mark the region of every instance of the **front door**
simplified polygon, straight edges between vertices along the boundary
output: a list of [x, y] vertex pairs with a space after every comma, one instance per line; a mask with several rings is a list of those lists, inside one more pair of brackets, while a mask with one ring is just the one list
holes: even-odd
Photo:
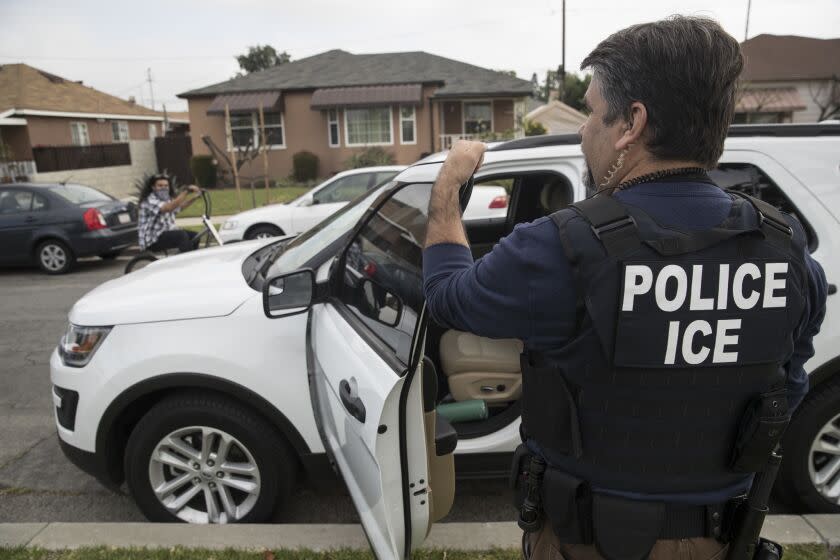
[[425, 326], [421, 259], [431, 185], [427, 183], [396, 187], [376, 203], [332, 270], [329, 299], [312, 307], [308, 336], [308, 363], [313, 406], [327, 451], [342, 474], [375, 554], [381, 559], [408, 558], [411, 549], [422, 544], [430, 525], [434, 481], [430, 481], [428, 449], [423, 404], [422, 369]]

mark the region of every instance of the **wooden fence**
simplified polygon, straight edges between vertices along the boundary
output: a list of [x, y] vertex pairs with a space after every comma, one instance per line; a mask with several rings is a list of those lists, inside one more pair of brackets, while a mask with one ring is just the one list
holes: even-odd
[[33, 156], [39, 173], [68, 170], [131, 165], [131, 157], [128, 143], [82, 146], [58, 146], [33, 148]]

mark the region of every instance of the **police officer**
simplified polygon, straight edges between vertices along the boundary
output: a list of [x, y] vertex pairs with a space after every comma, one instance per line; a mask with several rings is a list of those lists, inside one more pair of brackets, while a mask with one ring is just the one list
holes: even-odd
[[797, 220], [758, 200], [723, 191], [705, 173], [716, 166], [735, 109], [736, 85], [743, 63], [738, 43], [711, 19], [675, 16], [666, 20], [629, 27], [605, 39], [582, 63], [594, 73], [585, 97], [590, 115], [580, 131], [587, 168], [584, 180], [598, 194], [554, 214], [517, 227], [482, 259], [473, 262], [459, 213], [458, 190], [483, 162], [483, 143], [457, 142], [443, 165], [432, 192], [424, 260], [424, 289], [431, 315], [442, 325], [488, 337], [523, 339], [522, 435], [526, 443], [516, 454], [528, 473], [529, 507], [540, 515], [523, 520], [525, 558], [690, 558], [697, 560], [724, 557], [725, 537], [734, 522], [730, 512], [776, 444], [791, 410], [801, 401], [809, 386], [803, 365], [813, 354], [812, 338], [818, 331], [825, 312], [826, 282], [822, 268], [808, 255], [803, 229]]

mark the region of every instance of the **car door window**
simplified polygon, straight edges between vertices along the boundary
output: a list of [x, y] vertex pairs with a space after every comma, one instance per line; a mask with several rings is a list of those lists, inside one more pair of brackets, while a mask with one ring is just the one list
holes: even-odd
[[370, 182], [369, 187], [371, 189], [393, 179], [397, 175], [397, 171], [389, 171], [385, 172], [381, 172], [375, 173], [372, 181]]
[[325, 203], [348, 202], [367, 192], [373, 175], [369, 173], [360, 173], [336, 179], [335, 181], [314, 194], [314, 200], [321, 204]]
[[48, 205], [47, 199], [43, 196], [38, 194], [33, 195], [32, 207], [32, 211], [38, 211], [47, 209]]
[[32, 206], [32, 193], [26, 191], [10, 190], [0, 191], [0, 214], [13, 214], [29, 212]]
[[802, 224], [806, 234], [808, 247], [813, 251], [817, 245], [817, 240], [815, 232], [795, 206], [778, 185], [758, 166], [748, 163], [720, 163], [717, 168], [709, 172], [710, 176], [720, 188], [735, 190], [764, 201], [797, 218]]
[[349, 244], [345, 254], [345, 265], [339, 298], [367, 328], [404, 364], [408, 363], [411, 343], [423, 303], [422, 258], [422, 245], [426, 231], [431, 184], [413, 184], [403, 188], [384, 203]]

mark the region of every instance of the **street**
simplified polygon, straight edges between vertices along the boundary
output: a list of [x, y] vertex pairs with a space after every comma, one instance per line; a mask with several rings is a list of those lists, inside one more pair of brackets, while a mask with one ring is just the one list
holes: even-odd
[[[121, 275], [127, 258], [123, 257], [111, 262], [94, 259], [81, 260], [75, 272], [60, 276], [48, 276], [33, 268], [0, 269], [0, 349], [4, 354], [0, 371], [0, 522], [124, 522], [145, 520], [129, 494], [114, 494], [65, 459], [58, 445], [54, 425], [48, 364], [50, 354], [64, 331], [68, 312], [75, 301], [98, 284]], [[278, 522], [313, 523], [356, 523], [358, 518], [342, 484], [337, 482], [326, 488], [299, 486], [290, 504], [275, 513], [274, 520]], [[510, 493], [504, 480], [487, 481], [462, 481], [457, 484], [455, 505], [445, 521], [509, 521], [514, 519]]]

